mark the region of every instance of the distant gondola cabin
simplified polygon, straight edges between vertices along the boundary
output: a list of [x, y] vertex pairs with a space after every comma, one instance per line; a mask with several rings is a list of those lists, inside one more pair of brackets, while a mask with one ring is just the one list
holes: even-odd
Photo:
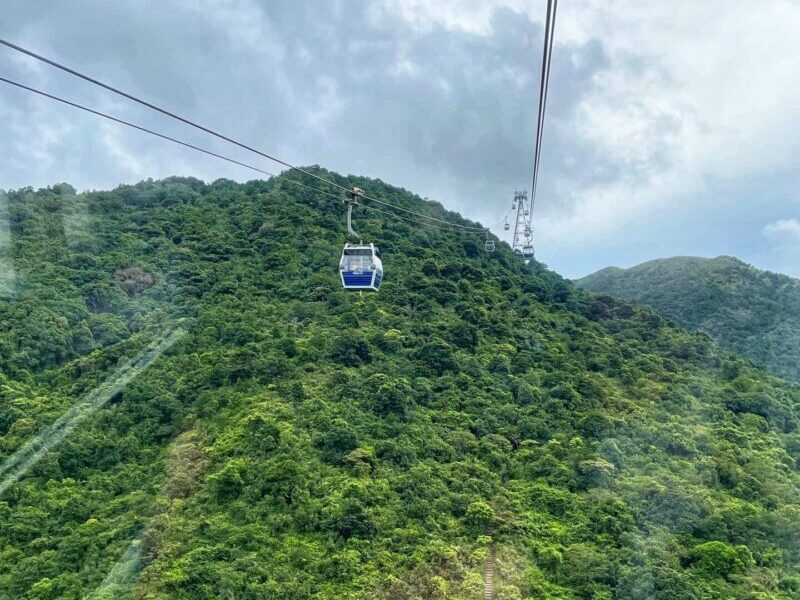
[[527, 263], [531, 261], [535, 258], [535, 254], [533, 246], [529, 245], [525, 245], [522, 249], [522, 254], [525, 261]]

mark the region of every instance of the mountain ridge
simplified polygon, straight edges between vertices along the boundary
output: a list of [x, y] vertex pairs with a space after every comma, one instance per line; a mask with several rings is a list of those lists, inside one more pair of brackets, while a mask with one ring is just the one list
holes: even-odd
[[575, 284], [592, 292], [612, 295], [642, 303], [682, 326], [707, 333], [720, 345], [778, 376], [800, 382], [800, 280], [784, 275], [760, 270], [734, 257], [722, 256], [712, 259], [697, 257], [675, 257], [648, 261], [629, 269], [607, 268], [577, 280]]

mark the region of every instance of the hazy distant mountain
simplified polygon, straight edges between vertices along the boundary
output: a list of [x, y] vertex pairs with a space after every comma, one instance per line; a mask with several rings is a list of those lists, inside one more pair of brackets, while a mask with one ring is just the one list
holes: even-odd
[[629, 269], [610, 267], [578, 280], [576, 284], [590, 291], [637, 301], [648, 306], [685, 327], [706, 332], [722, 346], [748, 359], [776, 375], [800, 382], [800, 280], [757, 269], [733, 257], [722, 256], [717, 258], [679, 257], [650, 261]]

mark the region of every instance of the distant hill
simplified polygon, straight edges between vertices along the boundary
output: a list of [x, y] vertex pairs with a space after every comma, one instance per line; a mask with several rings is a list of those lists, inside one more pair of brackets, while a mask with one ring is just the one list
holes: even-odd
[[800, 382], [800, 280], [757, 269], [733, 257], [722, 256], [717, 258], [679, 257], [650, 261], [628, 269], [609, 267], [576, 281], [577, 285], [590, 291], [635, 301], [648, 306], [684, 327], [708, 333], [718, 344], [776, 375]]

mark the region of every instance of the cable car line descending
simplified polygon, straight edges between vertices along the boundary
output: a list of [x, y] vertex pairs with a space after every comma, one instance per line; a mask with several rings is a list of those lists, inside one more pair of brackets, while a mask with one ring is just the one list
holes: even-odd
[[[545, 121], [555, 27], [558, 0], [548, 0], [544, 28], [544, 35], [539, 93], [539, 97], [532, 173], [531, 192], [530, 197], [524, 192], [516, 191], [512, 205], [512, 211], [516, 211], [516, 219], [513, 238], [512, 247], [516, 252], [520, 253], [527, 264], [531, 262], [535, 257], [533, 242], [533, 221], [541, 160], [544, 125]], [[504, 230], [510, 229], [504, 226]]]
[[[154, 136], [191, 149], [196, 151], [254, 171], [298, 186], [340, 201], [341, 195], [309, 185], [291, 178], [288, 171], [280, 174], [276, 174], [247, 163], [243, 162], [190, 143], [94, 109], [86, 106], [0, 76], [0, 81], [18, 88], [86, 112], [125, 126]], [[426, 222], [368, 205], [360, 205], [368, 210], [428, 227], [450, 232], [460, 232], [461, 230], [446, 226]]]
[[[312, 172], [292, 164], [284, 160], [255, 148], [193, 121], [110, 85], [37, 53], [0, 38], [0, 44], [33, 58], [100, 87], [195, 128], [282, 165], [290, 169], [295, 170], [337, 188], [345, 193], [352, 191], [344, 186]], [[403, 212], [465, 230], [470, 230], [483, 232], [485, 228], [464, 225], [429, 216], [364, 194], [362, 198]]]
[[533, 213], [535, 204], [541, 155], [542, 143], [548, 93], [555, 23], [558, 0], [548, 0], [545, 27], [545, 33], [542, 58], [542, 67], [540, 83], [538, 115], [536, 137], [534, 149], [534, 159], [531, 192], [529, 226], [533, 221]]

